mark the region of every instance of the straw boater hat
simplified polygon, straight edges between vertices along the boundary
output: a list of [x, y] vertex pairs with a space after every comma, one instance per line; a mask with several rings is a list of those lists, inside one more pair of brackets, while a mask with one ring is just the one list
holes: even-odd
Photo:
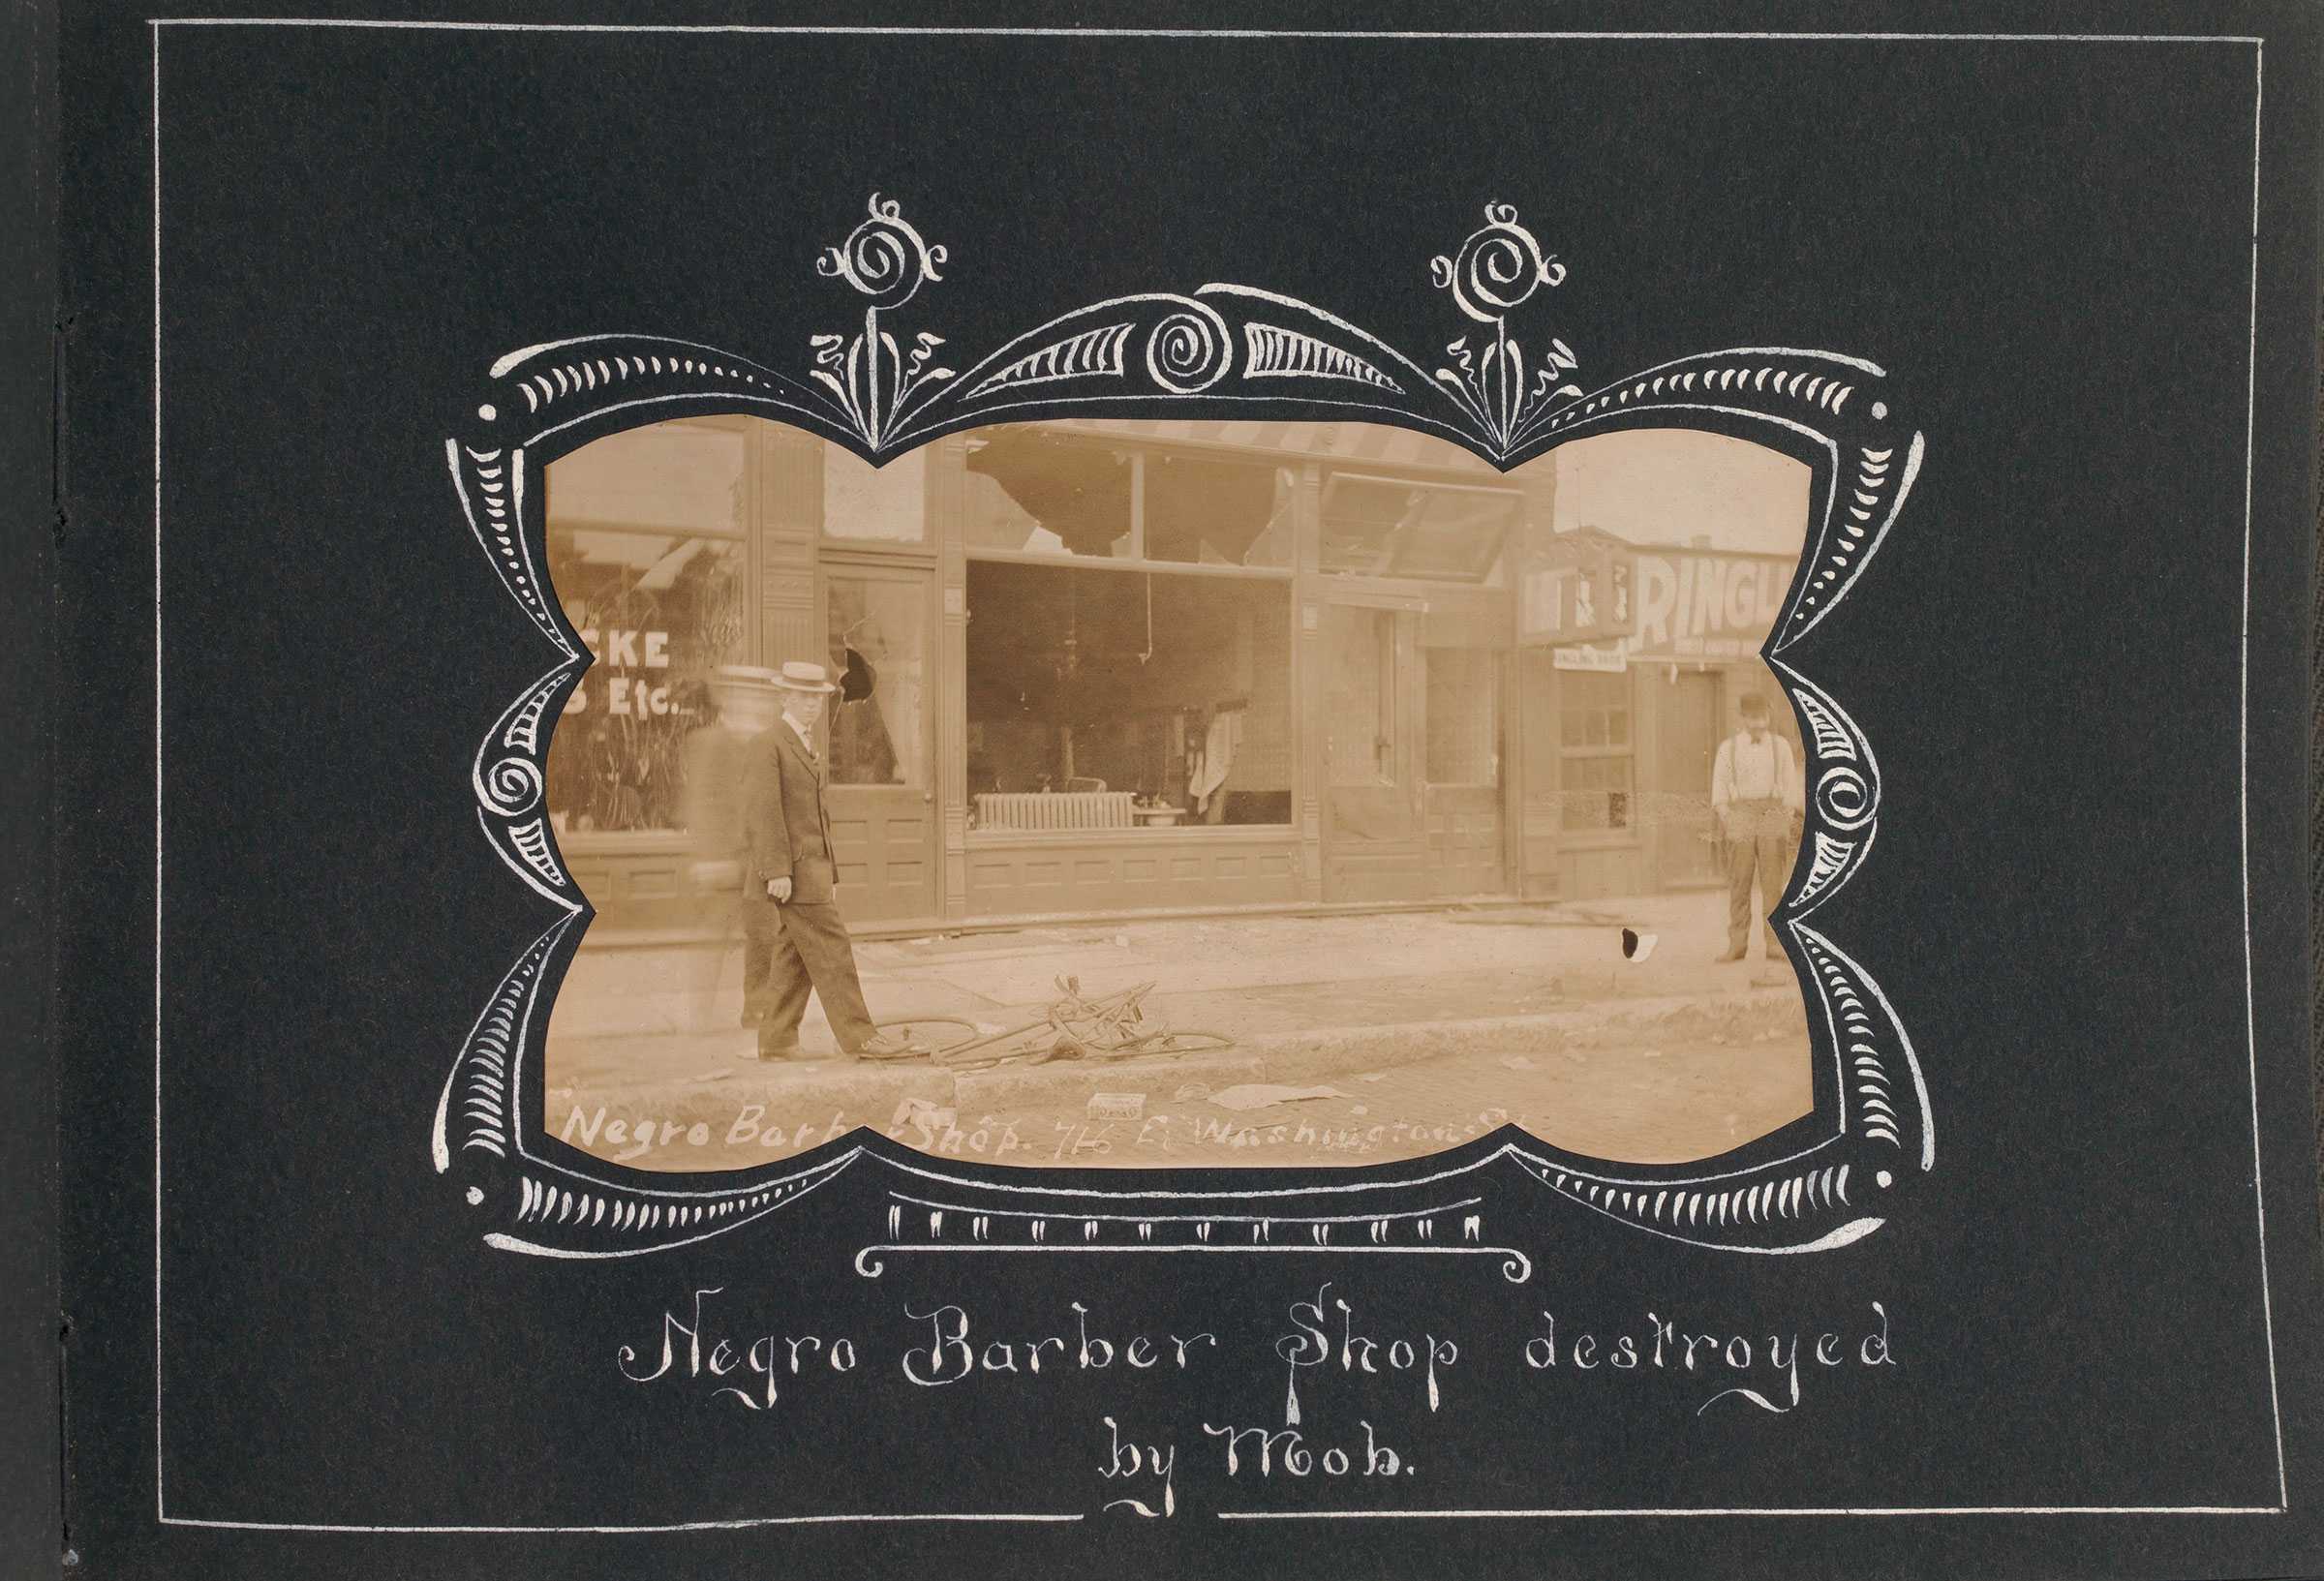
[[778, 684], [777, 672], [766, 668], [747, 665], [723, 665], [715, 670], [709, 678], [710, 686], [719, 690], [762, 690], [774, 688]]
[[799, 692], [828, 694], [840, 689], [831, 682], [826, 665], [805, 661], [786, 661], [773, 677], [772, 683], [778, 689]]

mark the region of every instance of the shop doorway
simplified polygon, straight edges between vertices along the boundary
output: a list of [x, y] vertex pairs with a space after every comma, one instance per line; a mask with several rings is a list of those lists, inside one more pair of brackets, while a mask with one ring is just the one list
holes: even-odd
[[1659, 795], [1655, 829], [1657, 871], [1665, 889], [1719, 885], [1725, 881], [1719, 866], [1718, 834], [1709, 799], [1712, 774], [1725, 716], [1723, 677], [1720, 672], [1681, 670], [1656, 679], [1659, 690], [1657, 758]]
[[1432, 641], [1422, 647], [1423, 812], [1429, 849], [1430, 895], [1437, 897], [1499, 895], [1507, 889], [1503, 794], [1502, 651], [1490, 647], [1457, 646]]
[[1327, 810], [1324, 837], [1328, 899], [1335, 901], [1393, 901], [1424, 898], [1430, 892], [1429, 846], [1423, 825], [1424, 795], [1416, 739], [1422, 724], [1417, 614], [1398, 609], [1334, 602], [1324, 606], [1322, 639], [1325, 691]]
[[828, 798], [841, 909], [850, 924], [936, 918], [937, 825], [933, 755], [933, 577], [929, 568], [825, 558], [822, 583], [830, 663], [842, 687], [828, 715]]
[[1466, 644], [1461, 621], [1432, 618], [1416, 609], [1335, 601], [1325, 606], [1322, 650], [1326, 729], [1326, 898], [1336, 901], [1403, 901], [1503, 893], [1508, 888], [1504, 808], [1503, 649]]

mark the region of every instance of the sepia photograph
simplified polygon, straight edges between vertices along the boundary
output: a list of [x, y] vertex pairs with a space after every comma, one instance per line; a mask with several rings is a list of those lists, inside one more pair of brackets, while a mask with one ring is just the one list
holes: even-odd
[[1768, 921], [1798, 858], [1806, 763], [1796, 712], [1758, 653], [1789, 593], [1807, 532], [1810, 470], [1764, 446], [1697, 430], [1638, 429], [1578, 441], [1504, 474], [1447, 440], [1361, 423], [1074, 419], [987, 427], [872, 467], [837, 445], [757, 417], [696, 417], [614, 433], [551, 463], [544, 483], [549, 570], [566, 617], [596, 659], [555, 720], [545, 795], [558, 847], [596, 912], [556, 998], [545, 1048], [546, 1133], [596, 1157], [648, 1170], [730, 1170], [802, 1153], [864, 1125], [940, 1157], [1048, 1167], [1368, 1164], [1428, 1155], [1512, 1124], [1575, 1154], [1670, 1164], [1719, 1155], [1810, 1112], [1810, 1049], [1800, 986]]

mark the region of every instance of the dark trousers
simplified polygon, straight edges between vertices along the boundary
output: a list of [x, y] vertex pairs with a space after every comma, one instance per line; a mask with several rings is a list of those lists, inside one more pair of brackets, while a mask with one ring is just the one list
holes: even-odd
[[747, 907], [744, 975], [747, 1018], [755, 1009], [761, 1045], [780, 1048], [795, 1044], [810, 991], [820, 999], [841, 1049], [851, 1052], [872, 1039], [876, 1032], [863, 995], [850, 939], [838, 906], [832, 903], [754, 903]]
[[[1728, 951], [1744, 952], [1754, 912], [1752, 903], [1755, 876], [1763, 898], [1758, 915], [1766, 918], [1781, 898], [1788, 874], [1789, 838], [1788, 816], [1779, 804], [1766, 808], [1749, 805], [1737, 810], [1728, 841]], [[1784, 958], [1780, 943], [1771, 923], [1766, 925], [1766, 954], [1771, 960]]]
[[769, 908], [741, 897], [734, 902], [742, 931], [743, 1025], [753, 1028], [764, 1022], [768, 1010], [768, 994], [776, 940], [780, 929], [780, 921]]

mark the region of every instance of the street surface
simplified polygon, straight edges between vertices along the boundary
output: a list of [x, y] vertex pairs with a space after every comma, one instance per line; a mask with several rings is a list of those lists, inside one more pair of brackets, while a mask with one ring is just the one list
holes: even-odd
[[[810, 1061], [763, 1064], [740, 1025], [737, 958], [706, 947], [584, 948], [559, 995], [546, 1058], [547, 1130], [586, 1151], [642, 1168], [693, 1171], [744, 1168], [797, 1154], [866, 1125], [948, 1159], [1042, 1167], [1157, 1168], [1367, 1164], [1428, 1155], [1511, 1123], [1574, 1153], [1627, 1162], [1676, 1162], [1718, 1154], [1806, 1113], [1811, 1102], [1805, 1014], [1788, 963], [1721, 963], [1723, 897], [1699, 894], [1563, 907], [1455, 908], [1429, 913], [1138, 923], [874, 942], [857, 948], [874, 1016], [954, 1016], [990, 1031], [1037, 1018], [1068, 975], [1091, 997], [1151, 981], [1148, 1014], [1173, 1028], [1213, 1031], [1233, 1041], [1221, 1051], [1117, 1061], [1088, 1058], [959, 1075], [929, 1062], [868, 1066], [839, 1058], [816, 1014], [803, 1031]], [[1658, 941], [1642, 961], [1621, 957], [1624, 924]]]

